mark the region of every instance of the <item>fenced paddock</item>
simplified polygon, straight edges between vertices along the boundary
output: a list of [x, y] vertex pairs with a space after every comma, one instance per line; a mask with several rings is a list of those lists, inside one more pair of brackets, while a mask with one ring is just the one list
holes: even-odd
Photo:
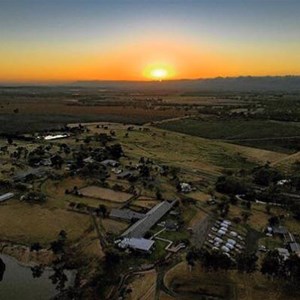
[[111, 189], [95, 186], [90, 186], [80, 189], [80, 192], [83, 196], [93, 198], [104, 200], [108, 200], [109, 201], [122, 203], [128, 201], [133, 195], [128, 193], [117, 191], [115, 191]]

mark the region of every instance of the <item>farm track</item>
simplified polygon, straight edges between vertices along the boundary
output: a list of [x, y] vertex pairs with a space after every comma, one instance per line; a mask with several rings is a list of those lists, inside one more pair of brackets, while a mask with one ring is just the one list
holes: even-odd
[[214, 139], [223, 142], [235, 141], [239, 142], [248, 141], [261, 141], [278, 140], [287, 140], [297, 138], [297, 139], [300, 138], [300, 136], [285, 136], [281, 137], [274, 137], [256, 138], [241, 138], [243, 139], [232, 137], [228, 137], [224, 139]]
[[171, 118], [165, 119], [158, 121], [154, 121], [149, 123], [145, 123], [144, 126], [152, 126], [156, 125], [170, 122], [174, 121], [178, 121], [191, 118], [196, 116], [194, 115], [187, 115], [189, 116], [184, 116]]
[[280, 164], [285, 161], [290, 161], [288, 160], [295, 158], [293, 157], [297, 158], [300, 154], [300, 152], [295, 152], [297, 153], [294, 153], [288, 156], [283, 158], [276, 161], [271, 164], [272, 166], [276, 166], [276, 165]]

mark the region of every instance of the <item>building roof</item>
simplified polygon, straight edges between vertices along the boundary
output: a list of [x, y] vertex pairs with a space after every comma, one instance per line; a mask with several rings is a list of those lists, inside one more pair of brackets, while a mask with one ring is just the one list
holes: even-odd
[[106, 160], [101, 161], [101, 164], [107, 166], [114, 166], [112, 167], [119, 165], [119, 162], [115, 160], [110, 159], [106, 159]]
[[133, 175], [133, 172], [126, 170], [124, 171], [116, 176], [118, 177], [116, 178], [121, 178], [119, 179], [130, 177]]
[[164, 201], [158, 204], [149, 211], [147, 213], [144, 218], [141, 219], [135, 223], [125, 231], [122, 235], [123, 236], [139, 238], [144, 236], [148, 230], [156, 224], [168, 211], [172, 208], [176, 201], [170, 202], [166, 201]]
[[13, 177], [14, 182], [15, 181], [19, 181], [27, 179], [30, 176], [43, 176], [46, 172], [46, 170], [42, 168], [33, 169], [32, 167], [32, 169], [22, 172], [19, 173]]
[[14, 197], [14, 193], [9, 192], [9, 193], [4, 194], [0, 196], [0, 202], [5, 201], [13, 197]]
[[130, 220], [135, 219], [141, 219], [145, 217], [145, 214], [135, 212], [129, 209], [112, 209], [109, 216], [113, 218], [117, 218], [130, 221]]
[[153, 246], [155, 242], [152, 240], [141, 238], [125, 238], [119, 243], [119, 247], [122, 248], [131, 248], [137, 250], [146, 251], [150, 251]]
[[290, 255], [289, 251], [287, 250], [289, 249], [283, 248], [277, 248], [277, 250], [280, 256], [281, 256], [285, 259], [287, 259]]
[[52, 140], [65, 138], [69, 136], [68, 134], [59, 134], [55, 135], [48, 135], [44, 137], [44, 140]]
[[289, 245], [292, 252], [294, 252], [299, 253], [300, 251], [300, 245], [296, 242], [292, 242], [294, 243], [290, 243]]
[[288, 230], [283, 226], [279, 226], [277, 227], [273, 227], [273, 233], [276, 234], [287, 234], [288, 232]]

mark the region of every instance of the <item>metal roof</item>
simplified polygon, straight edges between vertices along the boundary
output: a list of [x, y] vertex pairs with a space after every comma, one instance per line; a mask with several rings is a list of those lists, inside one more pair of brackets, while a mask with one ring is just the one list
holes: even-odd
[[21, 172], [14, 176], [13, 179], [14, 181], [25, 180], [27, 177], [32, 176], [43, 176], [46, 172], [47, 171], [43, 168], [39, 168], [35, 169], [32, 168], [26, 171], [22, 172]]
[[163, 201], [154, 207], [149, 211], [147, 213], [144, 218], [141, 219], [135, 223], [125, 231], [122, 235], [123, 237], [127, 236], [128, 237], [134, 237], [136, 238], [143, 237], [150, 228], [154, 226], [168, 211], [172, 208], [176, 201], [171, 202], [165, 201]]
[[288, 230], [283, 226], [279, 226], [277, 227], [273, 227], [273, 233], [276, 234], [287, 234], [288, 232]]
[[292, 252], [300, 252], [300, 245], [296, 242], [292, 243], [289, 244], [289, 245], [291, 249]]
[[102, 161], [99, 163], [106, 166], [111, 165], [109, 166], [114, 166], [119, 165], [119, 162], [115, 160], [109, 159], [107, 159]]
[[112, 209], [109, 216], [115, 218], [117, 218], [130, 221], [130, 220], [135, 219], [141, 219], [145, 217], [145, 214], [140, 213], [132, 211], [133, 210], [127, 209]]
[[14, 193], [9, 192], [9, 193], [4, 194], [0, 196], [0, 202], [6, 201], [7, 200], [13, 197], [14, 197]]

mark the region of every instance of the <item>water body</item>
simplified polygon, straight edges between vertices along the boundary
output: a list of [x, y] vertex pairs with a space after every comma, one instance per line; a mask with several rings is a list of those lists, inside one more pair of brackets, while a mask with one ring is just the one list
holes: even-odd
[[[31, 268], [22, 265], [15, 259], [9, 256], [1, 254], [0, 257], [0, 300], [46, 300], [58, 294], [56, 287], [49, 278], [49, 276], [53, 275], [54, 271], [50, 268], [45, 269], [41, 276], [37, 278], [33, 278]], [[68, 279], [66, 286], [71, 286], [74, 282], [75, 272], [71, 271], [64, 271]]]

